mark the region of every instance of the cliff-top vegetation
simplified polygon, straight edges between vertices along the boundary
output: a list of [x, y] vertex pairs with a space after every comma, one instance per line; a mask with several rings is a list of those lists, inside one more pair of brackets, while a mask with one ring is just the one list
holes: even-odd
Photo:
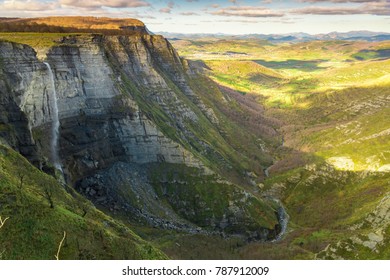
[[145, 32], [145, 25], [139, 20], [129, 18], [123, 19], [102, 18], [94, 17], [80, 17], [74, 16], [72, 17], [54, 17], [32, 18], [2, 18], [0, 21], [0, 32], [28, 32], [51, 33], [101, 33], [113, 35], [125, 35], [134, 34], [134, 32]]

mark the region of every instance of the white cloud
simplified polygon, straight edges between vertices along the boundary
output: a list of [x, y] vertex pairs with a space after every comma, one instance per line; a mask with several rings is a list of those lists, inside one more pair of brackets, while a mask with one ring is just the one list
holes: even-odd
[[390, 3], [384, 2], [370, 2], [363, 5], [356, 7], [345, 7], [347, 6], [342, 7], [338, 6], [326, 7], [318, 7], [316, 6], [290, 10], [291, 13], [298, 14], [329, 15], [355, 15], [359, 14], [382, 15], [390, 15]]
[[110, 7], [111, 8], [127, 8], [146, 7], [151, 5], [147, 2], [142, 0], [83, 0], [60, 0], [59, 3], [66, 6], [78, 7], [89, 8]]
[[192, 12], [184, 12], [180, 13], [180, 15], [189, 16], [196, 15], [200, 15], [198, 13]]
[[167, 7], [162, 8], [158, 11], [161, 13], [169, 13], [169, 15], [176, 4], [172, 1], [170, 1], [167, 3]]
[[2, 10], [23, 11], [35, 11], [52, 10], [58, 7], [57, 3], [50, 2], [50, 3], [41, 2], [34, 0], [29, 0], [25, 1], [21, 0], [12, 0], [8, 1], [4, 1], [1, 5], [0, 3], [0, 9]]
[[162, 7], [159, 11], [162, 13], [171, 13], [171, 8], [167, 7], [163, 8]]
[[230, 7], [222, 8], [214, 12], [210, 12], [210, 14], [221, 16], [229, 16], [250, 17], [281, 17], [285, 14], [279, 11], [274, 11], [270, 9], [262, 7], [248, 6], [232, 6]]

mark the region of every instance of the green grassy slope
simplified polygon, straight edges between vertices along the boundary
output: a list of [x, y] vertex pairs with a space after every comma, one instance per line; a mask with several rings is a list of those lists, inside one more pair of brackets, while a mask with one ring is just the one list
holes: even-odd
[[[167, 257], [153, 246], [136, 235], [131, 229], [99, 211], [88, 201], [70, 189], [68, 191], [52, 177], [38, 170], [19, 154], [6, 146], [0, 144], [0, 216], [4, 219], [9, 217], [0, 230], [0, 258], [5, 259], [54, 259], [64, 232], [66, 232], [66, 238], [61, 249], [59, 259], [163, 259]], [[51, 207], [50, 199], [53, 203], [53, 207]]]

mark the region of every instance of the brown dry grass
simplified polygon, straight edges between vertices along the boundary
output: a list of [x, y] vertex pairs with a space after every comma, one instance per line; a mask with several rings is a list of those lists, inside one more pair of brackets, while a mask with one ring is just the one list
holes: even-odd
[[90, 17], [72, 16], [67, 17], [47, 17], [39, 18], [17, 19], [13, 19], [8, 22], [45, 24], [49, 26], [56, 26], [76, 28], [83, 29], [103, 29], [118, 30], [124, 26], [144, 26], [144, 23], [136, 19], [128, 18], [118, 18], [96, 17]]

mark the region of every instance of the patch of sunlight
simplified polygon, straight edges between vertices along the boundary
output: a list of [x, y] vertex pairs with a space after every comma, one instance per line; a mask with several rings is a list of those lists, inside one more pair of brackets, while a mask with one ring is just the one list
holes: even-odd
[[373, 86], [388, 85], [390, 82], [390, 74], [387, 74], [380, 77], [368, 80], [364, 83], [367, 86]]
[[321, 62], [317, 65], [320, 67], [327, 68], [344, 68], [350, 66], [350, 63], [345, 61], [337, 61], [332, 60], [328, 61]]
[[309, 102], [298, 102], [300, 103], [295, 103], [294, 106], [296, 108], [303, 109], [307, 109], [311, 108], [312, 104]]
[[347, 171], [353, 171], [355, 170], [355, 166], [354, 162], [351, 158], [347, 157], [331, 157], [327, 159], [326, 158], [326, 162], [331, 165], [335, 167], [335, 169]]
[[386, 165], [381, 165], [383, 166], [379, 167], [377, 171], [382, 172], [390, 172], [390, 164], [384, 164]]
[[377, 159], [376, 161], [376, 156], [370, 157], [366, 159], [366, 164], [358, 164], [354, 162], [351, 158], [346, 156], [341, 156], [343, 157], [331, 157], [327, 159], [326, 158], [326, 162], [334, 167], [335, 169], [345, 171], [356, 171], [375, 172], [379, 172], [386, 173], [390, 172], [390, 164], [386, 164], [382, 165], [381, 164]]

